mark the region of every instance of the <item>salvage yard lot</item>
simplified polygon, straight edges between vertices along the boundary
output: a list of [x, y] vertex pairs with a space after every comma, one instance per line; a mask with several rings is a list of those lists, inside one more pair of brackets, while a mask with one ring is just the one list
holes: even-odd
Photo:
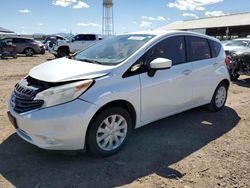
[[210, 187], [250, 187], [250, 77], [243, 76], [237, 81], [230, 84], [228, 100], [224, 109], [217, 113], [211, 113], [200, 107], [150, 124], [133, 132], [125, 148], [116, 155], [105, 158], [93, 158], [84, 153], [79, 153], [75, 155], [68, 153], [50, 152], [42, 150], [21, 140], [16, 134], [6, 115], [7, 109], [6, 103], [9, 95], [16, 82], [26, 75], [31, 68], [47, 60], [53, 59], [52, 55], [47, 53], [43, 55], [37, 55], [33, 57], [20, 56], [16, 59], [0, 60], [0, 187], [44, 187], [48, 188], [53, 187], [154, 187]]

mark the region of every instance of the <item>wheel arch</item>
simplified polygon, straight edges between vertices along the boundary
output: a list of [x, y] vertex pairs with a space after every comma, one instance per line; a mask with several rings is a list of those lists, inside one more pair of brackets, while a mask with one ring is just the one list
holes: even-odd
[[230, 85], [230, 83], [228, 79], [223, 79], [218, 85], [222, 83], [225, 83], [227, 87], [228, 89]]
[[227, 88], [229, 88], [230, 82], [227, 78], [222, 79], [219, 83], [218, 81], [218, 84], [214, 86], [216, 87], [214, 87], [212, 95], [210, 101], [211, 102], [214, 94], [218, 86], [222, 83], [226, 84]]
[[136, 123], [136, 112], [134, 106], [129, 102], [125, 100], [114, 100], [116, 101], [112, 101], [107, 103], [97, 110], [97, 111], [93, 117], [92, 117], [88, 126], [86, 134], [87, 134], [92, 122], [93, 122], [97, 115], [104, 110], [111, 107], [121, 107], [125, 109], [131, 116], [132, 120], [132, 127], [134, 130]]

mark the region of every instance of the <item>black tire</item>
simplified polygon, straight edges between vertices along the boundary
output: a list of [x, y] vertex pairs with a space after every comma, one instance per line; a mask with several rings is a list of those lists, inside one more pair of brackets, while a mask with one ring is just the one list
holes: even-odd
[[69, 55], [69, 51], [65, 49], [59, 49], [57, 53], [57, 56], [58, 58], [68, 56]]
[[34, 50], [31, 48], [27, 48], [24, 50], [24, 54], [29, 57], [32, 57], [34, 54]]
[[[228, 91], [228, 86], [224, 83], [226, 82], [221, 82], [217, 87], [212, 98], [211, 102], [207, 105], [207, 109], [211, 111], [215, 111], [214, 112], [221, 110], [224, 106], [227, 99]], [[220, 100], [218, 99], [219, 93], [222, 89], [224, 93], [225, 92], [223, 96], [224, 96], [224, 98]], [[222, 102], [217, 102], [217, 101], [221, 101]]]
[[233, 81], [237, 80], [238, 79], [240, 75], [236, 72], [230, 72], [230, 80]]
[[[88, 130], [86, 137], [86, 144], [87, 150], [91, 155], [96, 156], [108, 156], [113, 154], [119, 151], [124, 145], [131, 131], [132, 125], [132, 120], [130, 114], [124, 109], [120, 107], [112, 107], [105, 109], [97, 114], [94, 118]], [[115, 131], [112, 133], [106, 133], [108, 132], [101, 134], [97, 131], [101, 129], [110, 131], [110, 130], [104, 121], [110, 118], [113, 120], [111, 116], [115, 117], [115, 121], [118, 120], [118, 121], [122, 119], [121, 125], [125, 127], [127, 127], [126, 130], [119, 129], [119, 131]], [[116, 137], [120, 142], [113, 148], [109, 150], [105, 149], [102, 148], [101, 144], [108, 147], [110, 143], [111, 137], [112, 139], [112, 146], [116, 144], [117, 142], [114, 137]], [[117, 134], [115, 132], [123, 133], [125, 134], [125, 138], [120, 137], [114, 134]], [[101, 137], [104, 136], [105, 138], [101, 139], [98, 143], [97, 139]], [[111, 123], [114, 129], [115, 125]], [[121, 116], [122, 118], [120, 119], [117, 118]], [[110, 141], [106, 142], [106, 139]], [[120, 125], [116, 127], [116, 128], [120, 126]]]

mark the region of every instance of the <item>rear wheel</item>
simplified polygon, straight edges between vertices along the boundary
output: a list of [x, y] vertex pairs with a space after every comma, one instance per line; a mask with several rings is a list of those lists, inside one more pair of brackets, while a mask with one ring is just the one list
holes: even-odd
[[98, 156], [106, 156], [111, 155], [115, 153], [121, 149], [124, 145], [126, 141], [132, 126], [132, 122], [130, 114], [124, 109], [119, 107], [112, 107], [104, 110], [99, 113], [94, 120], [90, 125], [87, 135], [87, 141], [86, 139], [87, 148], [88, 152], [93, 155]]
[[30, 56], [30, 57], [34, 55], [34, 50], [31, 48], [26, 48], [24, 51], [24, 52], [26, 56]]
[[217, 111], [221, 110], [224, 106], [227, 98], [228, 90], [228, 86], [223, 82], [221, 82], [217, 87], [215, 91], [212, 99], [210, 103], [211, 104], [207, 104], [209, 105], [207, 106], [210, 111]]

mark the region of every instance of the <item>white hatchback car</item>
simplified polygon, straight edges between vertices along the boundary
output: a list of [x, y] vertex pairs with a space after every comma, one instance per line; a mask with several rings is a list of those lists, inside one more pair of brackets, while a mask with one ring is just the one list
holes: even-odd
[[41, 148], [56, 150], [75, 150], [86, 149], [92, 154], [106, 156], [117, 152], [125, 143], [131, 130], [168, 116], [202, 105], [207, 105], [212, 111], [217, 111], [224, 107], [227, 96], [227, 92], [229, 85], [229, 76], [225, 61], [225, 53], [219, 41], [211, 37], [195, 33], [180, 31], [149, 31], [151, 32], [136, 33], [121, 35], [104, 40], [69, 58], [62, 58], [50, 61], [33, 68], [26, 77], [16, 84], [8, 103], [9, 118], [15, 127], [18, 135], [25, 140]]

